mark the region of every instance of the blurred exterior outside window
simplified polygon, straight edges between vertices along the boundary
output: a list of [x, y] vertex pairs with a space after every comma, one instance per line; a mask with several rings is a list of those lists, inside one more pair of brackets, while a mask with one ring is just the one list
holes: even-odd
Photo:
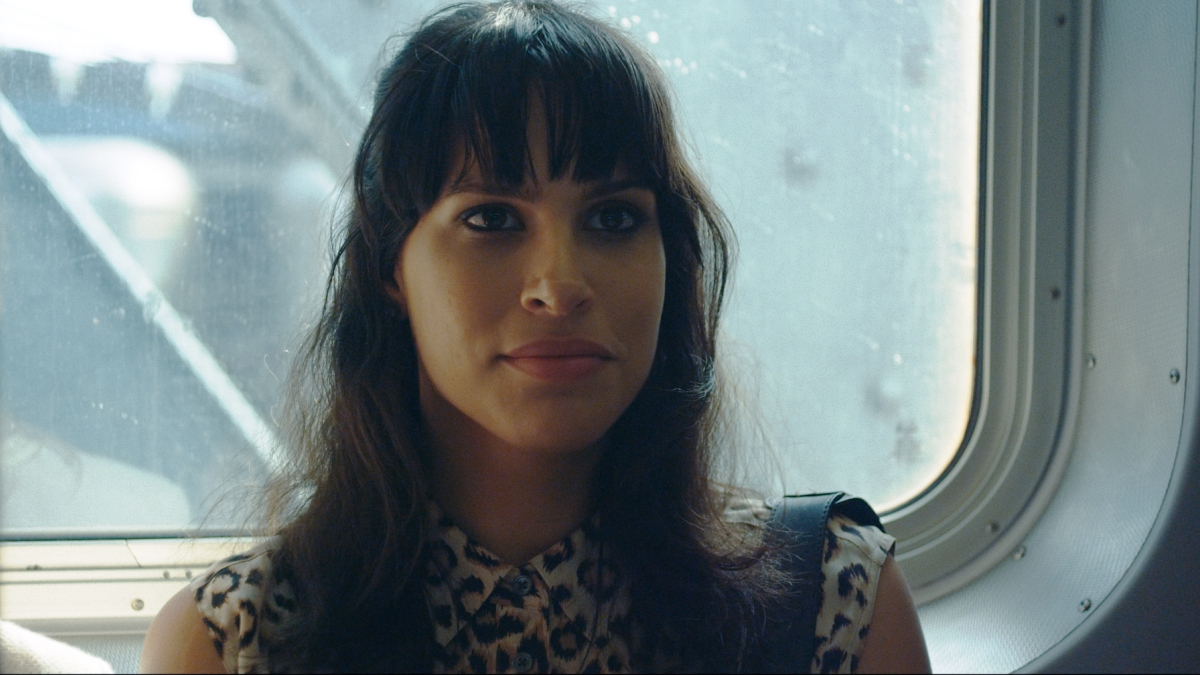
[[[382, 45], [437, 5], [429, 2], [280, 0], [242, 5], [240, 19], [220, 3], [179, 0], [0, 0], [0, 220], [3, 224], [0, 338], [1, 530], [9, 538], [172, 534], [196, 527], [216, 533], [238, 527], [240, 512], [216, 498], [262, 482], [272, 465], [273, 418], [290, 355], [322, 295], [338, 192], [354, 147], [353, 125], [364, 125]], [[734, 224], [741, 248], [725, 325], [725, 352], [736, 389], [778, 457], [787, 491], [842, 489], [867, 497], [881, 510], [900, 505], [929, 487], [951, 464], [968, 423], [975, 373], [981, 6], [965, 0], [813, 1], [624, 0], [595, 6], [645, 44], [671, 78], [695, 158]], [[331, 115], [307, 114], [296, 99], [347, 102]], [[279, 51], [282, 43], [309, 60], [309, 70], [286, 71], [281, 65], [305, 60]]]

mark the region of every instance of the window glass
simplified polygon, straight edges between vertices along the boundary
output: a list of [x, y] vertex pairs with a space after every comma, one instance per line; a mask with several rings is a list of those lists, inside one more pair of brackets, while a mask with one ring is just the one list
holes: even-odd
[[[338, 189], [366, 115], [381, 44], [435, 6], [431, 1], [330, 3], [296, 0], [231, 5], [187, 0], [78, 1], [8, 0], [0, 3], [0, 218], [4, 224], [0, 356], [3, 528], [8, 536], [105, 536], [237, 528], [241, 510], [214, 497], [261, 483], [271, 469], [275, 411], [290, 354], [321, 295]], [[725, 352], [736, 387], [774, 445], [790, 491], [843, 488], [887, 509], [922, 491], [945, 470], [963, 439], [974, 377], [980, 44], [980, 5], [952, 0], [843, 2], [624, 0], [595, 7], [632, 32], [661, 63], [672, 81], [695, 158], [738, 231], [740, 254], [726, 319]]]

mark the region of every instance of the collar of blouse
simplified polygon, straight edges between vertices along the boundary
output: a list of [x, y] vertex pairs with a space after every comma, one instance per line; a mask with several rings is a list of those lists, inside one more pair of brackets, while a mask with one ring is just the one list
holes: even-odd
[[545, 618], [551, 626], [569, 624], [582, 628], [582, 633], [591, 641], [608, 633], [608, 623], [620, 601], [622, 580], [615, 566], [597, 536], [598, 519], [595, 515], [582, 526], [523, 565], [515, 566], [503, 562], [472, 539], [445, 516], [436, 504], [430, 502], [429, 511], [432, 521], [426, 568], [426, 592], [434, 627], [435, 639], [444, 649], [480, 609], [492, 603], [499, 613], [534, 611]]

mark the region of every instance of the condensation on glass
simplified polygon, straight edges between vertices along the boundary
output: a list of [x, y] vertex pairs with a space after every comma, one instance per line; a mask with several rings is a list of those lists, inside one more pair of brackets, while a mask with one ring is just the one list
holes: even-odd
[[[0, 337], [3, 453], [0, 515], [6, 536], [106, 536], [237, 529], [246, 512], [234, 505], [264, 480], [277, 460], [274, 417], [289, 359], [321, 297], [338, 191], [366, 116], [382, 45], [436, 5], [429, 2], [324, 3], [313, 0], [247, 2], [11, 0], [0, 5], [0, 203], [3, 267]], [[951, 0], [727, 3], [714, 0], [623, 0], [595, 7], [646, 45], [671, 78], [695, 157], [737, 229], [740, 253], [726, 319], [722, 357], [749, 423], [742, 442], [753, 447], [769, 439], [789, 491], [840, 489], [863, 495], [885, 510], [927, 489], [952, 461], [968, 422], [974, 374], [981, 9], [978, 3]]]

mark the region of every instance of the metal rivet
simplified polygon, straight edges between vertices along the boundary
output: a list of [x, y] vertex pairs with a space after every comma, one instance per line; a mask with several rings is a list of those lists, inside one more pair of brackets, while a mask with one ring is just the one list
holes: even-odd
[[163, 571], [163, 578], [165, 579], [169, 579], [170, 577], [170, 572], [168, 571]]
[[1012, 556], [1014, 560], [1021, 560], [1026, 554], [1026, 546], [1019, 546], [1014, 552]]
[[986, 532], [989, 534], [995, 534], [999, 531], [1000, 527], [998, 523], [994, 521], [989, 521], [985, 527]]
[[192, 572], [191, 570], [187, 570], [186, 572], [185, 570], [185, 576], [188, 580], [192, 578]]
[[1066, 18], [1064, 14], [1058, 14], [1055, 19], [1057, 26], [1061, 27], [1065, 25], [1066, 21]]
[[1092, 604], [1090, 598], [1086, 598], [1079, 603], [1078, 611], [1082, 612], [1086, 612], [1091, 608]]
[[1181, 375], [1178, 369], [1172, 368], [1169, 374], [1170, 383], [1176, 384], [1181, 380]]
[[1061, 290], [1056, 286], [1052, 286], [1050, 289], [1050, 295], [1053, 300], [1057, 300], [1061, 295]]
[[140, 611], [144, 608], [145, 604], [141, 598], [135, 598], [131, 603], [131, 607], [136, 611]]
[[1094, 369], [1096, 365], [1096, 358], [1094, 354], [1089, 353], [1086, 357], [1086, 365], [1088, 369]]

